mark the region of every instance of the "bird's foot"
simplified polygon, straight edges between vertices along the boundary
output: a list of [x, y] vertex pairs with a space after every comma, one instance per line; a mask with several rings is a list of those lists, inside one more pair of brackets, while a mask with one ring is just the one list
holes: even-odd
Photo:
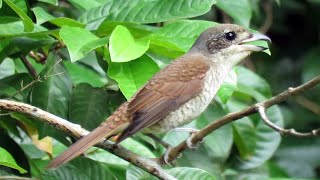
[[203, 139], [199, 141], [196, 143], [194, 143], [191, 141], [193, 137], [193, 134], [197, 133], [198, 131], [199, 133], [199, 130], [195, 128], [176, 128], [172, 130], [176, 131], [180, 131], [189, 132], [190, 134], [187, 139], [186, 142], [187, 146], [191, 149], [197, 149], [201, 142], [202, 143], [204, 140]]
[[202, 142], [204, 142], [204, 139], [202, 139], [198, 141], [195, 143], [192, 142], [193, 137], [195, 133], [199, 131], [199, 130], [191, 133], [190, 134], [186, 140], [186, 142], [187, 146], [191, 149], [197, 149]]
[[153, 134], [149, 133], [145, 133], [145, 135], [149, 137], [160, 144], [166, 149], [170, 148], [172, 146], [170, 144], [164, 141], [160, 138], [156, 136]]
[[[174, 161], [169, 161], [170, 157], [169, 156], [171, 152], [173, 147], [172, 146], [168, 146], [166, 149], [166, 150], [163, 156], [163, 159], [165, 163], [166, 164], [170, 166], [172, 166], [174, 163]], [[182, 155], [180, 152], [178, 156], [177, 157], [177, 158], [181, 158], [182, 156]]]

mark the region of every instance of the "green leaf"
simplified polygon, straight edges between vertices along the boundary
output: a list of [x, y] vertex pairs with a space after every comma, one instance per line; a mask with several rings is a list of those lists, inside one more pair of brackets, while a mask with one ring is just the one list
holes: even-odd
[[114, 30], [111, 35], [110, 40], [110, 51], [111, 61], [116, 62], [126, 62], [140, 57], [141, 56], [148, 50], [149, 46], [149, 41], [145, 39], [135, 40], [128, 29], [124, 26], [118, 25]]
[[21, 173], [27, 173], [27, 171], [19, 166], [9, 152], [4, 149], [0, 147], [0, 165], [6, 166], [17, 170]]
[[[257, 167], [261, 165], [265, 162], [271, 157], [278, 147], [280, 143], [281, 138], [278, 132], [265, 125], [258, 115], [252, 115], [236, 122], [237, 123], [233, 123], [235, 131], [235, 141], [239, 151], [242, 155], [242, 161], [240, 167], [244, 169], [249, 169]], [[269, 85], [262, 78], [250, 71], [241, 67], [237, 67], [236, 71], [238, 75], [238, 87], [237, 91], [250, 96], [256, 100], [254, 101], [261, 102], [267, 98], [271, 97], [271, 91]], [[279, 108], [280, 107], [274, 106], [267, 109], [267, 115], [271, 121], [281, 127], [283, 126], [283, 118]], [[243, 109], [249, 103], [240, 102], [239, 100], [235, 100], [227, 104], [228, 107], [231, 112]]]
[[37, 1], [43, 2], [54, 5], [55, 6], [59, 5], [58, 4], [58, 0], [39, 0]]
[[[269, 159], [270, 159], [277, 149], [280, 144], [281, 138], [280, 134], [269, 127], [260, 119], [257, 125], [256, 126], [256, 143], [254, 151], [251, 157], [246, 161], [242, 162], [240, 167], [244, 169], [249, 169], [257, 167], [261, 165], [267, 161]], [[283, 117], [280, 110], [278, 106], [274, 106], [267, 109], [267, 115], [272, 122], [281, 127], [283, 126]]]
[[189, 50], [195, 41], [198, 36], [205, 30], [210, 27], [217, 25], [217, 23], [207, 21], [193, 20], [181, 20], [171, 23], [167, 24], [163, 27], [153, 33], [149, 35], [150, 43], [153, 44], [160, 46], [166, 47], [171, 49], [178, 50], [185, 52]]
[[70, 56], [71, 61], [74, 62], [82, 58], [92, 50], [99, 47], [104, 45], [108, 42], [106, 38], [102, 38], [100, 39], [87, 30], [82, 28], [77, 27], [73, 27], [65, 26], [63, 27], [62, 27], [59, 34], [66, 45], [68, 49]]
[[[45, 68], [40, 72], [39, 77], [45, 77], [45, 79], [41, 82], [36, 83], [33, 88], [30, 95], [30, 103], [33, 105], [63, 118], [67, 118], [68, 111], [68, 107], [70, 100], [72, 89], [72, 83], [70, 77], [62, 63], [58, 61], [56, 56], [50, 53], [46, 63]], [[42, 124], [39, 129], [39, 133], [40, 139], [48, 134], [54, 137], [63, 137], [63, 134], [59, 133], [56, 133], [57, 130], [50, 126], [45, 124]]]
[[[231, 125], [227, 125], [217, 130], [205, 137], [204, 145], [205, 147], [208, 151], [213, 158], [214, 156], [214, 161], [218, 163], [219, 162], [221, 163], [226, 161], [230, 154], [231, 149], [233, 142], [233, 136], [232, 129]], [[201, 129], [213, 121], [225, 115], [226, 114], [222, 108], [217, 104], [213, 105], [209, 105], [209, 106], [200, 116], [197, 120], [196, 123], [196, 127], [197, 129]]]
[[8, 59], [6, 59], [1, 63], [0, 64], [0, 79], [4, 78], [5, 77], [13, 75], [15, 72], [15, 65], [12, 59], [6, 58]]
[[24, 31], [29, 32], [33, 31], [34, 27], [34, 25], [31, 19], [15, 4], [10, 0], [4, 0], [8, 6], [14, 10], [19, 16], [21, 18], [24, 25]]
[[81, 83], [87, 83], [94, 87], [101, 87], [107, 84], [108, 83], [108, 79], [107, 78], [100, 75], [95, 71], [82, 64], [76, 63], [72, 63], [68, 61], [64, 61], [64, 64], [69, 73], [71, 78], [74, 85], [77, 85]]
[[150, 180], [154, 180], [158, 179], [156, 178], [150, 174], [135, 166], [131, 165], [130, 165], [127, 170], [126, 175], [126, 179], [135, 180], [144, 180], [142, 179]]
[[110, 180], [115, 179], [114, 175], [113, 174], [106, 165], [97, 162], [87, 158], [79, 157], [78, 157], [66, 165], [62, 166], [55, 170], [52, 170], [46, 171], [42, 174], [41, 179], [59, 180], [64, 179], [80, 180], [84, 180], [97, 179], [98, 176], [100, 180], [101, 179], [106, 179]]
[[36, 37], [42, 35], [52, 35], [54, 31], [48, 31], [43, 27], [35, 25], [33, 32], [24, 32], [24, 26], [23, 22], [16, 18], [10, 17], [1, 17], [0, 15], [0, 36], [3, 37]]
[[55, 17], [48, 13], [41, 7], [35, 7], [33, 8], [32, 9], [32, 10], [36, 18], [36, 24], [39, 25], [40, 25], [55, 18]]
[[[254, 152], [256, 141], [255, 127], [253, 123], [250, 118], [246, 117], [245, 117], [240, 120], [236, 121], [232, 123], [234, 137], [234, 141], [242, 159], [248, 159]], [[226, 104], [229, 111], [229, 112], [233, 112], [238, 111], [245, 108], [248, 105], [240, 101], [234, 100], [236, 99], [231, 98], [229, 102]]]
[[272, 96], [271, 91], [270, 85], [262, 78], [253, 72], [243, 67], [239, 66], [238, 65], [235, 69], [237, 76], [238, 82], [237, 84], [238, 88], [237, 90], [244, 93], [248, 91], [253, 91], [248, 93], [255, 93], [253, 94], [248, 94], [255, 97], [258, 97], [260, 94], [262, 99], [259, 100], [261, 100], [264, 98], [262, 97], [269, 98]]
[[69, 2], [78, 9], [82, 11], [86, 11], [88, 10], [102, 5], [103, 4], [96, 0], [68, 0], [68, 2]]
[[139, 0], [109, 0], [102, 6], [95, 8], [93, 8], [86, 12], [80, 17], [80, 21], [86, 24], [95, 23], [100, 24], [106, 19], [112, 21], [134, 22], [139, 23], [152, 23], [168, 21], [184, 18], [189, 18], [198, 16], [204, 14], [209, 11], [211, 7], [217, 1], [213, 0], [178, 0], [174, 1], [170, 0], [155, 0], [151, 1]]
[[0, 98], [7, 98], [13, 96], [12, 98], [14, 98], [20, 101], [26, 101], [27, 97], [28, 94], [31, 88], [31, 87], [26, 88], [26, 89], [19, 93], [16, 93], [20, 90], [25, 86], [30, 83], [31, 83], [32, 79], [32, 78], [29, 74], [25, 73], [18, 73], [20, 74], [15, 74], [11, 76], [6, 77], [0, 80], [0, 90], [1, 88], [0, 94]]
[[86, 129], [92, 130], [98, 126], [103, 121], [120, 105], [122, 97], [115, 92], [105, 90], [101, 88], [94, 88], [87, 84], [80, 84], [74, 88], [73, 93], [71, 99], [69, 110], [69, 117], [70, 121], [80, 125]]
[[59, 17], [57, 18], [46, 12], [43, 8], [39, 7], [36, 7], [32, 9], [36, 17], [37, 22], [37, 26], [38, 25], [42, 24], [46, 22], [49, 22], [60, 27], [64, 26], [79, 27], [84, 27], [85, 25], [75, 20], [69, 18], [63, 17]]
[[227, 102], [232, 95], [233, 93], [237, 88], [237, 75], [234, 69], [229, 73], [229, 74], [227, 78], [224, 81], [218, 91], [217, 94], [222, 101], [223, 103], [227, 103]]
[[123, 63], [115, 63], [111, 62], [109, 65], [108, 70], [108, 76], [113, 79], [118, 83], [121, 90], [125, 97], [128, 99], [144, 84], [158, 71], [159, 71], [159, 68], [155, 62], [147, 56], [143, 54], [143, 56], [133, 61], [131, 61]]
[[252, 11], [251, 6], [249, 0], [236, 0], [238, 1], [230, 0], [219, 0], [216, 5], [217, 7], [221, 9], [234, 19], [235, 23], [242, 25], [246, 27], [249, 27], [251, 18], [252, 16]]
[[201, 179], [202, 180], [216, 180], [217, 178], [211, 174], [201, 169], [196, 168], [184, 167], [175, 167], [177, 168], [173, 168], [169, 170], [168, 169], [169, 174], [173, 175], [175, 178], [180, 179], [197, 180]]
[[[105, 36], [110, 36], [113, 30], [119, 25], [125, 26], [130, 32], [134, 38], [141, 38], [146, 36], [154, 31], [158, 29], [158, 27], [154, 27], [154, 26], [140, 24], [127, 22], [114, 22], [106, 20], [98, 27], [98, 28], [95, 32], [96, 35], [100, 37]], [[88, 29], [88, 27], [86, 27], [87, 29]], [[90, 28], [89, 26], [89, 30]]]

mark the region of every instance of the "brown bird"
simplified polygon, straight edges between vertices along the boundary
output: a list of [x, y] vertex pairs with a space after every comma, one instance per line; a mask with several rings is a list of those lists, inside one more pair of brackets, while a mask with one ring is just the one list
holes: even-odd
[[255, 34], [240, 26], [229, 24], [222, 24], [210, 28], [202, 33], [188, 52], [184, 55], [178, 58], [155, 75], [128, 101], [124, 103], [104, 122], [90, 133], [79, 140], [67, 150], [53, 160], [47, 167], [50, 168], [55, 168], [71, 160], [105, 138], [108, 139], [113, 136], [119, 135], [115, 143], [118, 143], [138, 132], [151, 133], [162, 133], [186, 124], [190, 122], [201, 114], [207, 107], [214, 97], [221, 84], [233, 67], [252, 52], [265, 50], [267, 48], [245, 43], [260, 40], [272, 42], [267, 36], [260, 34]]

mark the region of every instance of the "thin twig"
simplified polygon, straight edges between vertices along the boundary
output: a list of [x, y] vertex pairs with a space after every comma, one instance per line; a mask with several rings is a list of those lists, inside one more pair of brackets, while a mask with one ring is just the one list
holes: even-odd
[[285, 135], [291, 135], [300, 137], [304, 137], [319, 136], [320, 134], [320, 127], [319, 129], [315, 129], [309, 132], [305, 133], [298, 132], [294, 129], [285, 129], [278, 126], [269, 120], [269, 119], [266, 114], [266, 110], [264, 106], [265, 105], [259, 104], [256, 106], [260, 115], [262, 119], [265, 123], [267, 125], [284, 136]]
[[[200, 141], [206, 136], [216, 130], [225, 125], [249, 115], [256, 113], [257, 113], [257, 105], [262, 105], [266, 108], [267, 108], [276, 104], [278, 104], [283, 101], [287, 99], [288, 97], [300, 94], [309, 89], [310, 89], [320, 83], [320, 76], [317, 76], [311, 80], [306, 83], [295, 88], [289, 88], [285, 91], [263, 102], [252, 105], [240, 111], [232, 113], [230, 113], [216, 120], [205, 127], [198, 132], [193, 134], [191, 141], [194, 145]], [[167, 162], [171, 162], [178, 157], [181, 152], [187, 148], [187, 145], [185, 140], [178, 145], [172, 148], [170, 152], [167, 156]], [[164, 155], [158, 159], [158, 163], [163, 164], [165, 164]]]
[[[89, 133], [87, 130], [83, 129], [80, 125], [74, 124], [66, 120], [47, 112], [42, 110], [39, 108], [26, 104], [18, 102], [6, 100], [0, 100], [0, 110], [12, 111], [26, 115], [35, 118], [56, 128], [70, 135], [77, 139], [79, 139]], [[161, 179], [171, 180], [176, 179], [163, 170], [159, 164], [152, 160], [138, 155], [124, 148], [120, 145], [117, 145], [110, 141], [102, 141], [96, 145], [96, 146], [104, 149], [131, 163], [135, 165], [156, 176]]]
[[258, 31], [262, 33], [267, 33], [270, 28], [273, 22], [273, 15], [272, 2], [273, 4], [272, 0], [265, 0], [263, 3], [263, 8], [265, 12], [266, 17], [265, 20], [264, 24], [260, 27]]
[[38, 78], [37, 77], [37, 73], [33, 66], [32, 65], [28, 60], [26, 57], [21, 55], [20, 58], [26, 68], [30, 74], [33, 78], [34, 79]]
[[12, 98], [23, 91], [32, 86], [36, 83], [38, 82], [42, 82], [40, 81], [42, 80], [40, 76], [39, 76], [31, 82], [24, 86], [23, 85], [23, 80], [21, 83], [21, 89], [20, 89], [14, 94], [7, 98], [7, 99], [11, 99]]
[[298, 97], [294, 98], [295, 102], [301, 105], [305, 108], [309, 110], [318, 115], [320, 115], [320, 105], [315, 103], [315, 102], [312, 101], [303, 96], [296, 96]]

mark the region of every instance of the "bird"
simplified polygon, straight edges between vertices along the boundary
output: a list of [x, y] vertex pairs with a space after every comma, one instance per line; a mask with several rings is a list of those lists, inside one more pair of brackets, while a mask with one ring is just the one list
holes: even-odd
[[266, 47], [250, 44], [250, 42], [262, 40], [263, 41], [271, 42], [270, 38], [260, 33], [253, 33], [249, 30], [239, 25], [231, 24], [220, 24], [209, 28], [202, 32], [188, 52], [174, 60], [157, 73], [127, 101], [118, 107], [112, 115], [111, 115], [95, 129], [87, 135], [82, 137], [65, 151], [50, 162], [47, 166], [48, 169], [56, 168], [64, 164], [83, 153], [90, 147], [105, 139], [113, 137], [117, 137], [115, 143], [119, 143], [138, 132], [156, 134], [160, 134], [187, 124], [199, 116], [208, 106], [215, 96], [222, 83], [234, 66], [253, 52], [265, 51]]

